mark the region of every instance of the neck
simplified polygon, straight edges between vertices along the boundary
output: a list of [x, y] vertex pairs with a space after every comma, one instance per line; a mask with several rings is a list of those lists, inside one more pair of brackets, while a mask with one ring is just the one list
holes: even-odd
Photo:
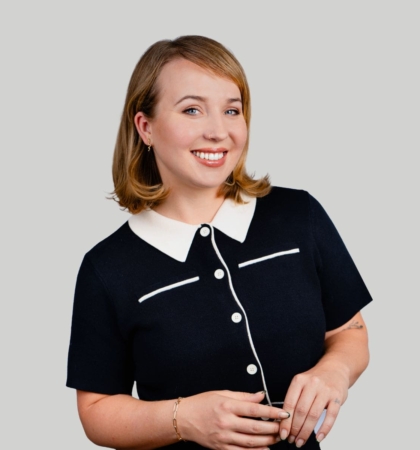
[[187, 193], [182, 193], [173, 190], [168, 198], [164, 202], [153, 209], [160, 214], [169, 218], [186, 223], [195, 225], [203, 223], [210, 223], [213, 219], [225, 198], [217, 196], [217, 191], [195, 191], [191, 190]]

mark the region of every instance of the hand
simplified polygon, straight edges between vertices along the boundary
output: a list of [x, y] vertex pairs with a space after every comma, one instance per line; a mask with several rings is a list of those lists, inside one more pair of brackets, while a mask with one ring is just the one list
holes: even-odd
[[200, 394], [183, 399], [178, 409], [177, 418], [177, 423], [181, 436], [188, 441], [193, 441], [205, 447], [220, 450], [236, 450], [252, 448], [256, 450], [262, 450], [279, 441], [279, 422], [270, 422], [252, 419], [262, 417], [277, 420], [286, 418], [290, 415], [281, 409], [260, 404], [264, 397], [264, 392], [254, 394], [229, 391], [225, 391], [213, 391]]
[[282, 440], [288, 439], [288, 443], [296, 442], [296, 447], [300, 448], [307, 440], [313, 431], [316, 424], [322, 413], [325, 408], [327, 409], [326, 417], [316, 436], [318, 442], [322, 441], [329, 433], [335, 421], [341, 406], [345, 401], [347, 397], [349, 382], [348, 378], [343, 371], [338, 370], [337, 367], [328, 367], [320, 364], [306, 372], [296, 375], [293, 379], [289, 388], [283, 406], [284, 410], [290, 413], [290, 418], [281, 421], [280, 428], [280, 436]]

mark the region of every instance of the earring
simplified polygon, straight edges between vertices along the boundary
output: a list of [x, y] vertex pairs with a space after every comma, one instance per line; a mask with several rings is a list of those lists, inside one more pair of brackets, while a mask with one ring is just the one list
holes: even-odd
[[151, 150], [151, 140], [149, 136], [148, 143], [148, 152], [152, 151]]

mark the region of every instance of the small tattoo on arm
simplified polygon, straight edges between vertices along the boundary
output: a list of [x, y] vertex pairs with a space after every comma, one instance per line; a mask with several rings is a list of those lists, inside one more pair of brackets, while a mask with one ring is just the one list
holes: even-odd
[[362, 329], [363, 327], [364, 326], [357, 321], [353, 321], [346, 329]]

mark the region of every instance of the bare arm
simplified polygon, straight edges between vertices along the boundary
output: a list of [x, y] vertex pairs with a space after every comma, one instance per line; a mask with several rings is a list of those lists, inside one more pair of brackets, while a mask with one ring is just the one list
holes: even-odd
[[352, 386], [367, 367], [369, 361], [368, 338], [366, 325], [360, 312], [359, 312], [348, 322], [339, 328], [326, 333], [325, 342], [325, 354], [319, 363], [327, 365], [329, 363], [334, 364], [335, 370], [338, 370], [339, 366], [347, 374], [348, 382], [348, 387]]
[[77, 391], [77, 399], [79, 415], [86, 434], [91, 441], [100, 446], [121, 449], [135, 449], [140, 448], [146, 450], [168, 445], [177, 441], [172, 424], [172, 409], [174, 401], [145, 402], [126, 395], [106, 395], [82, 391]]
[[[177, 417], [178, 429], [184, 439], [196, 442], [205, 447], [230, 450], [234, 448], [237, 450], [251, 448], [255, 450], [265, 449], [279, 440], [279, 422], [255, 421], [249, 417], [266, 417], [277, 420], [289, 416], [283, 410], [259, 404], [264, 399], [264, 393], [249, 394], [249, 393], [226, 391], [212, 391], [182, 399], [179, 405]], [[91, 441], [98, 445], [111, 448], [131, 450], [148, 450], [178, 442], [173, 426], [173, 406], [176, 399], [152, 402], [142, 401], [127, 395], [105, 395], [82, 391], [78, 391], [78, 410], [86, 434]]]
[[369, 358], [367, 328], [360, 312], [348, 322], [341, 327], [326, 333], [325, 342], [325, 353], [318, 363], [311, 369], [294, 377], [287, 393], [283, 407], [287, 411], [291, 413], [290, 419], [281, 421], [280, 432], [282, 439], [288, 438], [288, 442], [295, 442], [298, 448], [304, 444], [313, 430], [323, 410], [327, 408], [327, 415], [323, 424], [317, 434], [318, 441], [322, 440], [330, 431], [338, 414], [340, 407], [346, 400], [348, 390], [355, 382], [368, 365]]

